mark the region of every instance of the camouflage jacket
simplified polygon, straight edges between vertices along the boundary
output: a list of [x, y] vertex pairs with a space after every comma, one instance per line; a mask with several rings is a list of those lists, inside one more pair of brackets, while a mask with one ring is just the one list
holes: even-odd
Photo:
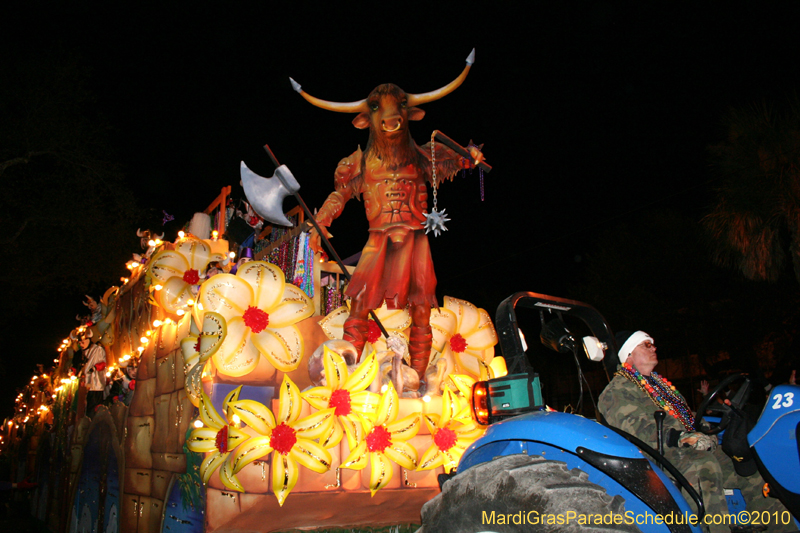
[[[634, 435], [654, 448], [657, 448], [656, 424], [654, 414], [659, 409], [646, 393], [637, 385], [624, 377], [616, 374], [599, 396], [598, 407], [599, 411], [609, 424]], [[684, 431], [684, 427], [675, 417], [667, 415], [664, 420], [663, 429], [665, 436], [672, 427], [678, 431]]]

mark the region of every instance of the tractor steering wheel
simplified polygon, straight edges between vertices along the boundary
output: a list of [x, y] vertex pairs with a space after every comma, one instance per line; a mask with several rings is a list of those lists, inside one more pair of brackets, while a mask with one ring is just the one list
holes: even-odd
[[[751, 381], [748, 374], [742, 373], [730, 375], [719, 383], [702, 402], [697, 411], [694, 427], [696, 431], [709, 435], [714, 435], [724, 430], [730, 422], [732, 409], [741, 410], [748, 400], [751, 390]], [[720, 403], [715, 401], [718, 395], [727, 387], [731, 384], [742, 380], [742, 384], [734, 396], [730, 399], [730, 404]], [[710, 414], [721, 418], [720, 422], [712, 426], [711, 429], [707, 429], [701, 424], [708, 410]]]

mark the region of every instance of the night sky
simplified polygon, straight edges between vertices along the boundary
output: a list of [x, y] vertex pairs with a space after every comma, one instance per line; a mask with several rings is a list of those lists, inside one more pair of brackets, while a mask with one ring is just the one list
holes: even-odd
[[[140, 209], [174, 214], [176, 222], [166, 227], [166, 239], [174, 239], [178, 226], [206, 207], [224, 185], [238, 185], [239, 162], [268, 177], [274, 169], [261, 147], [267, 143], [298, 180], [307, 205], [318, 208], [333, 189], [332, 173], [338, 161], [366, 143], [367, 133], [350, 125], [353, 116], [316, 109], [291, 90], [289, 75], [316, 97], [337, 101], [361, 100], [376, 84], [392, 82], [409, 92], [426, 92], [444, 85], [460, 74], [469, 51], [476, 48], [476, 62], [463, 86], [444, 99], [424, 106], [426, 118], [410, 126], [413, 137], [422, 146], [435, 128], [461, 143], [484, 143], [484, 154], [494, 170], [485, 177], [485, 200], [481, 202], [478, 172], [441, 186], [438, 203], [452, 218], [445, 235], [431, 239], [441, 295], [461, 297], [493, 312], [502, 297], [523, 289], [580, 299], [581, 295], [566, 292], [581, 276], [587, 251], [601, 230], [620, 220], [635, 220], [650, 210], [667, 206], [700, 220], [712, 199], [707, 147], [725, 138], [722, 119], [728, 108], [788, 99], [800, 83], [799, 3], [795, 2], [695, 2], [691, 3], [557, 2], [506, 5], [492, 2], [435, 2], [350, 5], [326, 2], [298, 2], [287, 8], [276, 2], [196, 3], [54, 3], [17, 1], [0, 8], [0, 56], [22, 54], [34, 58], [57, 49], [74, 51], [81, 59], [98, 112], [112, 127], [108, 140]], [[24, 384], [38, 362], [50, 362], [82, 307], [77, 299], [68, 312], [24, 325], [35, 333], [14, 340], [2, 356], [10, 376], [0, 413], [10, 410], [15, 388]], [[362, 205], [352, 201], [330, 229], [342, 258], [358, 252], [367, 238]]]

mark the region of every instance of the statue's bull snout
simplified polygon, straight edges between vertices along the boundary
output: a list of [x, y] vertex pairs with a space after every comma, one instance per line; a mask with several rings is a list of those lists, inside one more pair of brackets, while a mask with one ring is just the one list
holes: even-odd
[[401, 129], [403, 125], [403, 117], [398, 114], [394, 114], [387, 117], [382, 118], [381, 123], [381, 129], [386, 132], [390, 132], [397, 131]]

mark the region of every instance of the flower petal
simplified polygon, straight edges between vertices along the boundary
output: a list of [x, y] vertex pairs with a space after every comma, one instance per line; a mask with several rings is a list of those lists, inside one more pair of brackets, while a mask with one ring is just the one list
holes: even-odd
[[216, 367], [220, 373], [229, 376], [236, 377], [248, 374], [257, 366], [260, 355], [256, 347], [251, 341], [250, 329], [244, 324], [244, 320], [240, 317], [234, 317], [227, 321], [227, 335], [212, 358]]
[[347, 378], [343, 388], [353, 393], [365, 390], [374, 381], [377, 376], [379, 368], [375, 351], [372, 351], [348, 378]]
[[351, 451], [348, 455], [342, 462], [340, 467], [355, 470], [361, 470], [366, 467], [368, 458], [367, 446], [366, 441], [362, 441], [354, 448]]
[[148, 274], [159, 281], [163, 284], [171, 277], [176, 277], [181, 278], [189, 268], [189, 264], [186, 258], [180, 252], [173, 250], [161, 250], [154, 255], [150, 260], [147, 269]]
[[202, 427], [192, 430], [189, 437], [186, 441], [186, 445], [191, 451], [199, 453], [206, 453], [216, 451], [216, 437], [218, 430], [210, 427]]
[[202, 374], [204, 369], [204, 365], [195, 364], [186, 374], [185, 379], [184, 389], [191, 402], [195, 407], [199, 407], [200, 397], [202, 389]]
[[386, 390], [381, 396], [378, 407], [378, 410], [374, 420], [375, 425], [382, 425], [395, 419], [399, 411], [399, 399], [392, 382], [389, 382]]
[[284, 375], [280, 388], [279, 395], [279, 410], [277, 418], [279, 423], [290, 423], [295, 421], [299, 417], [302, 406], [302, 399], [298, 388], [288, 376]]
[[440, 416], [436, 414], [432, 413], [422, 414], [422, 419], [431, 434], [433, 434], [440, 428], [439, 424]]
[[346, 306], [341, 306], [330, 313], [322, 320], [319, 323], [327, 337], [332, 340], [335, 339], [343, 339], [343, 327], [344, 323], [349, 316], [349, 312]]
[[298, 438], [304, 438], [313, 440], [321, 438], [330, 431], [330, 427], [333, 423], [335, 418], [335, 408], [328, 408], [316, 412], [297, 421], [291, 422], [291, 426], [297, 433]]
[[372, 497], [379, 490], [387, 485], [391, 480], [393, 476], [393, 466], [389, 459], [379, 452], [373, 452], [369, 454], [370, 456], [371, 469], [370, 476], [370, 489]]
[[325, 473], [330, 469], [332, 462], [332, 457], [329, 451], [319, 444], [311, 440], [303, 438], [299, 438], [289, 453], [290, 458], [294, 460], [301, 465], [317, 473]]
[[418, 471], [434, 469], [441, 465], [442, 465], [444, 457], [438, 447], [434, 444], [431, 445], [424, 453], [418, 462], [419, 466], [417, 468]]
[[498, 338], [493, 324], [487, 312], [483, 309], [479, 309], [479, 324], [472, 330], [462, 333], [469, 348], [475, 350], [483, 350], [497, 344]]
[[431, 324], [433, 337], [432, 345], [435, 350], [441, 352], [444, 348], [446, 343], [452, 335], [456, 333], [457, 319], [456, 315], [452, 310], [441, 307], [431, 311], [430, 324]]
[[400, 420], [395, 421], [385, 425], [386, 429], [392, 434], [392, 441], [406, 441], [415, 436], [419, 431], [421, 424], [421, 417], [419, 413], [413, 413]]
[[398, 332], [406, 329], [411, 326], [411, 317], [407, 309], [389, 309], [384, 301], [381, 307], [375, 310], [375, 313], [386, 329], [390, 332]]
[[477, 377], [481, 377], [481, 369], [484, 368], [488, 371], [488, 366], [482, 359], [481, 355], [468, 350], [461, 353], [454, 353], [456, 365], [456, 371], [460, 373], [465, 373], [471, 376]]
[[257, 350], [277, 369], [282, 372], [290, 372], [297, 369], [301, 361], [304, 348], [303, 340], [298, 329], [293, 325], [276, 330], [269, 327], [256, 334], [252, 334], [250, 338]]
[[367, 391], [360, 391], [362, 392], [351, 393], [351, 409], [360, 413], [368, 415], [375, 415], [381, 397], [379, 394]]
[[200, 362], [204, 362], [216, 353], [224, 341], [227, 335], [227, 323], [223, 316], [218, 313], [208, 311], [204, 313], [202, 322], [203, 326], [202, 330], [199, 336], [199, 354]]
[[253, 305], [254, 297], [252, 288], [247, 282], [236, 276], [224, 273], [215, 275], [202, 284], [197, 300], [201, 304], [204, 311], [211, 311], [221, 314], [228, 322], [234, 317], [241, 317], [249, 306]]
[[470, 332], [478, 326], [480, 317], [477, 307], [467, 301], [446, 296], [444, 297], [444, 307], [454, 312], [457, 318], [457, 331], [463, 334]]
[[393, 440], [392, 444], [387, 448], [385, 449], [384, 454], [390, 459], [400, 466], [409, 470], [413, 470], [417, 469], [418, 455], [416, 450], [413, 446], [406, 442]]
[[332, 448], [340, 443], [344, 435], [341, 419], [345, 417], [334, 417], [334, 421], [327, 434], [320, 438], [320, 444], [324, 447], [328, 449]]
[[170, 313], [176, 313], [179, 309], [186, 308], [190, 299], [193, 299], [193, 294], [190, 285], [180, 277], [175, 276], [168, 279], [163, 285], [162, 289], [155, 292], [154, 296], [156, 303]]
[[246, 441], [233, 453], [231, 462], [234, 474], [238, 473], [245, 466], [259, 459], [274, 451], [270, 444], [271, 436], [257, 436], [251, 438]]
[[295, 286], [287, 283], [284, 288], [284, 293], [280, 302], [269, 311], [270, 328], [277, 329], [292, 325], [313, 315], [314, 311], [314, 306], [313, 302], [302, 290]]
[[237, 278], [244, 281], [252, 288], [253, 294], [253, 305], [271, 314], [272, 310], [280, 301], [284, 293], [285, 280], [285, 276], [282, 270], [277, 266], [267, 262], [261, 261], [250, 261], [240, 266], [236, 273]]
[[219, 476], [224, 486], [231, 490], [242, 492], [244, 492], [244, 489], [234, 473], [229, 459], [222, 462], [219, 468]]
[[212, 474], [227, 458], [228, 454], [223, 454], [218, 451], [216, 451], [205, 457], [200, 466], [200, 474], [204, 484], [207, 484]]
[[351, 450], [355, 448], [364, 441], [366, 435], [365, 420], [361, 414], [357, 413], [352, 413], [344, 417], [339, 417], [339, 419], [347, 436], [349, 446]]
[[205, 425], [216, 430], [221, 429], [226, 423], [225, 419], [219, 415], [214, 407], [210, 398], [202, 391], [199, 409], [200, 418]]
[[197, 270], [199, 274], [204, 272], [209, 262], [209, 257], [211, 253], [210, 246], [205, 242], [199, 239], [190, 237], [182, 240], [176, 245], [176, 251], [185, 257], [191, 268]]
[[271, 430], [277, 426], [273, 413], [265, 406], [257, 401], [245, 399], [230, 403], [230, 408], [233, 413], [237, 414], [242, 421], [261, 435], [267, 435], [271, 434]]
[[227, 421], [227, 424], [231, 424], [233, 421], [233, 414], [231, 411], [230, 404], [237, 401], [241, 390], [242, 386], [240, 385], [226, 394], [222, 404], [224, 410], [224, 414]]
[[349, 374], [346, 363], [342, 357], [337, 353], [329, 348], [326, 344], [323, 344], [323, 365], [325, 376], [326, 384], [333, 390], [341, 389], [348, 379]]
[[325, 386], [318, 386], [301, 392], [301, 397], [310, 405], [316, 409], [323, 409], [328, 408], [332, 392], [332, 388]]
[[280, 506], [282, 506], [289, 494], [296, 484], [298, 479], [298, 465], [288, 456], [276, 453], [273, 456], [272, 476], [273, 490]]
[[442, 411], [438, 426], [440, 428], [446, 427], [452, 418], [455, 417], [460, 410], [460, 403], [455, 396], [449, 389], [445, 389], [442, 398]]
[[199, 362], [200, 354], [194, 349], [197, 343], [198, 337], [193, 335], [189, 335], [180, 340], [181, 351], [183, 356], [184, 366], [187, 371], [194, 367]]

